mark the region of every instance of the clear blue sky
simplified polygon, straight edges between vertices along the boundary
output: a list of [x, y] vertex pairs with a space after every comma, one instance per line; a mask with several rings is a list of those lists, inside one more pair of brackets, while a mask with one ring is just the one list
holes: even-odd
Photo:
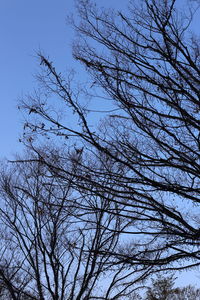
[[[20, 145], [18, 139], [22, 129], [23, 119], [17, 109], [17, 99], [29, 92], [36, 86], [36, 82], [33, 76], [37, 71], [37, 60], [35, 56], [36, 52], [41, 49], [55, 61], [57, 66], [63, 71], [66, 67], [73, 67], [70, 45], [73, 38], [73, 33], [69, 26], [66, 25], [66, 16], [74, 11], [74, 0], [0, 0], [0, 87], [0, 158], [5, 157], [11, 158], [14, 153], [20, 150]], [[103, 6], [119, 7], [129, 0], [102, 0], [98, 2]], [[195, 283], [200, 280], [192, 276], [183, 275], [178, 282], [182, 280], [183, 284], [191, 283]], [[197, 17], [195, 23], [197, 28], [199, 22]]]
[[[0, 0], [0, 69], [0, 137], [1, 142], [0, 147], [0, 158], [7, 156], [9, 158], [20, 149], [20, 145], [18, 141], [19, 136], [22, 131], [22, 117], [16, 108], [18, 99], [36, 87], [36, 83], [33, 75], [36, 73], [38, 62], [35, 56], [36, 52], [40, 49], [50, 56], [52, 60], [56, 62], [56, 66], [63, 70], [67, 67], [73, 67], [70, 45], [73, 38], [73, 33], [69, 26], [66, 25], [66, 16], [71, 13], [74, 13], [75, 0]], [[101, 6], [121, 7], [123, 1], [111, 0], [101, 0]]]
[[[72, 67], [74, 64], [71, 55], [70, 45], [73, 39], [73, 32], [70, 27], [66, 25], [66, 16], [71, 13], [74, 13], [75, 0], [0, 0], [0, 82], [0, 138], [1, 142], [0, 147], [0, 158], [5, 156], [9, 157], [21, 148], [18, 142], [19, 135], [22, 131], [22, 117], [16, 108], [18, 99], [36, 87], [36, 83], [33, 75], [37, 72], [38, 62], [35, 56], [36, 52], [40, 49], [52, 59], [61, 70]], [[103, 6], [109, 6], [115, 8], [123, 7], [128, 0], [102, 0], [96, 2]], [[198, 17], [195, 23], [198, 26]]]
[[71, 60], [69, 44], [72, 37], [72, 33], [66, 25], [66, 15], [73, 10], [73, 0], [16, 0], [0, 0], [0, 35], [1, 39], [0, 54], [0, 81], [1, 85], [0, 92], [0, 136], [1, 142], [0, 153], [0, 157], [5, 156], [9, 156], [15, 152], [19, 146], [17, 141], [22, 128], [22, 117], [16, 109], [17, 103], [17, 99], [33, 89], [37, 85], [33, 76], [37, 69], [37, 60], [35, 56], [36, 51], [42, 49], [60, 64], [63, 62], [67, 66], [67, 61]]

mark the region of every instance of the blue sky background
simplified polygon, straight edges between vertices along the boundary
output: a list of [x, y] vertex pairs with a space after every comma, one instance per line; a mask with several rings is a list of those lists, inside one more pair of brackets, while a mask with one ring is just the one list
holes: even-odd
[[[51, 60], [55, 61], [57, 67], [62, 70], [66, 68], [74, 67], [74, 63], [72, 59], [70, 46], [73, 39], [73, 32], [70, 27], [66, 25], [66, 16], [71, 13], [74, 13], [74, 0], [0, 0], [0, 142], [0, 158], [6, 157], [11, 159], [13, 154], [21, 149], [21, 145], [18, 141], [21, 131], [22, 133], [23, 120], [22, 116], [17, 109], [17, 100], [24, 95], [33, 90], [36, 85], [36, 81], [33, 76], [38, 70], [38, 61], [36, 57], [36, 52], [41, 49], [46, 54], [50, 56]], [[199, 278], [192, 274], [198, 275], [199, 271], [194, 271], [180, 276], [178, 283], [186, 284], [190, 283], [194, 284], [198, 284]], [[118, 1], [120, 0], [99, 0], [100, 6], [123, 7], [128, 0]], [[199, 15], [196, 16], [194, 24], [195, 28], [198, 29], [199, 19]]]
[[[33, 75], [38, 71], [38, 61], [36, 57], [36, 51], [41, 50], [51, 58], [55, 62], [57, 67], [61, 70], [75, 66], [71, 54], [71, 44], [74, 34], [70, 26], [66, 24], [66, 15], [73, 13], [76, 15], [75, 9], [75, 0], [0, 0], [0, 96], [0, 138], [1, 142], [0, 147], [0, 158], [7, 156], [9, 158], [22, 147], [18, 142], [19, 135], [22, 131], [23, 118], [17, 110], [17, 100], [24, 95], [31, 91], [37, 85]], [[97, 2], [100, 6], [104, 6], [116, 8], [124, 7], [128, 0], [102, 0]], [[199, 14], [194, 21], [194, 27], [198, 28]]]
[[[1, 142], [0, 149], [0, 158], [5, 157], [10, 158], [22, 146], [17, 142], [22, 129], [23, 118], [17, 110], [17, 100], [24, 95], [31, 91], [37, 85], [33, 75], [38, 71], [38, 61], [36, 57], [36, 51], [41, 50], [51, 58], [59, 69], [63, 70], [74, 66], [72, 59], [70, 46], [73, 39], [73, 32], [69, 25], [67, 27], [66, 16], [74, 12], [75, 0], [0, 0], [0, 81], [1, 86], [0, 91], [0, 138]], [[108, 0], [101, 0], [101, 6], [119, 7], [124, 4], [120, 1]]]
[[0, 156], [5, 156], [10, 157], [20, 146], [18, 142], [18, 138], [22, 127], [22, 117], [16, 108], [18, 99], [30, 91], [37, 85], [33, 75], [37, 72], [37, 68], [38, 62], [36, 56], [36, 52], [40, 49], [47, 53], [60, 64], [67, 64], [67, 60], [71, 63], [70, 49], [69, 45], [72, 38], [72, 31], [66, 25], [66, 15], [73, 11], [73, 0], [67, 1], [61, 0], [57, 1], [49, 0], [0, 0], [0, 36], [1, 40], [0, 53], [0, 81], [1, 85], [0, 92], [0, 137], [1, 141]]

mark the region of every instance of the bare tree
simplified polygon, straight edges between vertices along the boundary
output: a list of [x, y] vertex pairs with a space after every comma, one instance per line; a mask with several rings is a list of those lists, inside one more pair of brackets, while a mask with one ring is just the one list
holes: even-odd
[[[13, 166], [7, 168], [1, 172], [1, 187], [0, 191], [1, 199], [0, 217], [1, 233], [1, 257], [0, 280], [2, 284], [0, 299], [5, 295], [5, 299], [38, 300], [52, 299], [57, 300], [102, 299], [116, 299], [126, 296], [139, 287], [137, 283], [145, 279], [147, 275], [151, 272], [151, 268], [142, 265], [129, 268], [123, 263], [119, 263], [109, 252], [114, 252], [119, 242], [121, 230], [126, 225], [121, 218], [107, 212], [113, 205], [107, 199], [84, 194], [79, 193], [75, 190], [72, 175], [74, 167], [74, 161], [62, 164], [61, 153], [51, 149], [51, 157], [49, 153], [49, 161], [62, 165], [70, 173], [66, 184], [66, 177], [56, 176], [55, 170], [44, 164], [40, 155], [35, 152], [17, 159]], [[117, 206], [112, 208], [113, 212], [117, 210]]]
[[[125, 13], [97, 8], [92, 1], [83, 0], [78, 3], [80, 23], [73, 23], [79, 36], [74, 46], [74, 57], [84, 65], [91, 81], [88, 89], [80, 87], [76, 89], [71, 73], [67, 79], [56, 71], [51, 61], [40, 53], [39, 57], [44, 71], [37, 77], [47, 94], [37, 93], [22, 101], [21, 107], [29, 113], [25, 126], [25, 141], [29, 140], [30, 146], [39, 151], [35, 143], [37, 136], [45, 135], [48, 140], [54, 135], [53, 139], [64, 138], [63, 145], [69, 145], [71, 150], [60, 158], [62, 162], [72, 159], [75, 163], [76, 168], [66, 169], [63, 163], [58, 164], [48, 158], [48, 151], [39, 153], [43, 162], [57, 177], [68, 183], [70, 177], [75, 190], [85, 196], [102, 198], [113, 205], [109, 207], [96, 207], [99, 212], [103, 211], [116, 218], [120, 217], [126, 225], [120, 229], [120, 235], [129, 236], [128, 245], [124, 242], [124, 247], [120, 242], [115, 250], [106, 249], [98, 249], [98, 253], [102, 255], [106, 252], [119, 262], [129, 266], [141, 265], [154, 266], [157, 271], [164, 268], [181, 269], [200, 265], [199, 239], [200, 235], [199, 209], [200, 195], [199, 191], [200, 149], [200, 120], [199, 116], [200, 106], [200, 56], [199, 39], [190, 30], [195, 9], [190, 1], [186, 13], [178, 8], [176, 0], [150, 0], [132, 1], [129, 10]], [[112, 104], [100, 126], [94, 127], [91, 117], [95, 106], [102, 107], [106, 101]], [[65, 115], [59, 114], [58, 107], [51, 100], [56, 97], [63, 105], [62, 112], [69, 116], [70, 109], [74, 114], [74, 123], [71, 127], [66, 120]], [[81, 99], [91, 99], [90, 105], [86, 106], [86, 101]], [[88, 210], [79, 200], [79, 207]], [[100, 98], [101, 104], [94, 104]], [[112, 230], [107, 222], [107, 230]]]

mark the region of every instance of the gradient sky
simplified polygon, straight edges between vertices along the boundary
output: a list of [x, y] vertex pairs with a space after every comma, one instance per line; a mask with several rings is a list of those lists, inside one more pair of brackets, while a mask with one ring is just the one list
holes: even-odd
[[[18, 142], [19, 136], [22, 131], [23, 117], [17, 110], [17, 100], [37, 86], [34, 75], [37, 71], [38, 65], [38, 61], [36, 57], [36, 51], [41, 50], [53, 60], [58, 68], [62, 70], [66, 68], [74, 67], [74, 63], [72, 59], [70, 46], [73, 39], [73, 32], [69, 25], [66, 24], [66, 16], [72, 13], [76, 14], [74, 9], [76, 0], [0, 0], [0, 37], [1, 41], [0, 45], [0, 104], [0, 137], [1, 141], [0, 148], [0, 158], [7, 156], [9, 158], [22, 147]], [[128, 0], [102, 0], [98, 2], [102, 6], [108, 6], [116, 8], [124, 7]], [[195, 20], [195, 27], [198, 28], [199, 14]]]
[[18, 138], [22, 127], [22, 117], [17, 110], [17, 100], [36, 86], [36, 82], [33, 75], [37, 70], [37, 63], [36, 52], [40, 49], [49, 54], [52, 58], [59, 62], [67, 63], [66, 57], [71, 60], [69, 45], [72, 38], [72, 32], [66, 27], [66, 15], [73, 10], [73, 0], [61, 0], [57, 1], [49, 0], [0, 0], [0, 34], [1, 40], [0, 53], [0, 64], [1, 68], [0, 73], [0, 80], [1, 84], [0, 93], [0, 99], [1, 103], [0, 110], [0, 136], [1, 140], [0, 157], [5, 156], [9, 156], [19, 148]]
[[[19, 136], [22, 131], [23, 117], [17, 110], [17, 100], [24, 95], [31, 91], [37, 85], [33, 75], [37, 72], [38, 62], [36, 55], [37, 50], [42, 50], [46, 54], [50, 56], [51, 60], [55, 61], [57, 67], [63, 70], [67, 67], [73, 67], [74, 64], [72, 60], [70, 46], [73, 39], [73, 32], [70, 27], [66, 23], [66, 16], [74, 12], [75, 0], [0, 0], [0, 36], [1, 40], [0, 53], [0, 81], [1, 85], [0, 92], [0, 137], [1, 141], [0, 150], [0, 158], [5, 157], [11, 158], [14, 153], [19, 150], [21, 146], [18, 142]], [[101, 1], [102, 6], [120, 7], [123, 1], [105, 0]]]
[[[4, 157], [11, 158], [13, 154], [20, 150], [21, 146], [18, 141], [22, 128], [23, 120], [22, 116], [17, 109], [17, 100], [24, 95], [33, 90], [37, 85], [33, 75], [37, 72], [38, 64], [36, 53], [39, 50], [50, 56], [51, 60], [55, 61], [57, 67], [63, 71], [67, 66], [69, 68], [74, 66], [71, 54], [70, 45], [73, 39], [73, 32], [70, 27], [66, 25], [66, 16], [71, 13], [74, 13], [74, 0], [0, 0], [0, 37], [1, 41], [0, 52], [0, 104], [0, 137], [1, 141], [0, 148], [0, 158]], [[198, 283], [199, 278], [191, 275], [193, 273], [186, 273], [189, 275], [182, 275], [178, 281], [179, 284]], [[100, 0], [102, 6], [120, 7], [129, 0]], [[199, 19], [199, 14], [195, 20], [194, 26], [198, 29]], [[199, 274], [196, 270], [195, 274]]]

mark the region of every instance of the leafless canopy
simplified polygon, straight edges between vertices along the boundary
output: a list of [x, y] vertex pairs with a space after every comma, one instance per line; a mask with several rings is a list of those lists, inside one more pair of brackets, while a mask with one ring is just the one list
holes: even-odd
[[[98, 249], [100, 255], [104, 255], [105, 251], [117, 261], [128, 266], [140, 265], [164, 269], [176, 269], [200, 265], [199, 239], [200, 235], [199, 208], [200, 198], [199, 182], [200, 176], [200, 57], [199, 38], [190, 31], [196, 9], [196, 1], [188, 3], [187, 8], [179, 7], [176, 0], [151, 0], [131, 1], [131, 5], [125, 13], [97, 8], [92, 1], [78, 1], [79, 23], [76, 19], [73, 24], [78, 33], [77, 40], [74, 45], [74, 57], [84, 65], [90, 82], [88, 87], [75, 86], [71, 73], [67, 79], [56, 71], [50, 60], [39, 53], [43, 70], [38, 79], [45, 92], [38, 93], [23, 100], [21, 107], [26, 110], [30, 115], [25, 124], [25, 143], [40, 155], [40, 160], [64, 185], [72, 184], [77, 194], [89, 199], [96, 198], [95, 210], [102, 211], [114, 219], [118, 217], [123, 225], [119, 231], [121, 242], [116, 249]], [[48, 149], [42, 150], [37, 145], [37, 137], [42, 135], [48, 140], [52, 139], [57, 142], [63, 139], [63, 152], [53, 161]], [[103, 112], [105, 104], [109, 109], [99, 126], [95, 126], [94, 111], [97, 107]], [[77, 201], [76, 205], [85, 214], [91, 211], [89, 205], [83, 205], [82, 201]], [[72, 111], [73, 115], [74, 125], [70, 126], [66, 119]], [[66, 116], [59, 114], [58, 103], [59, 99], [62, 110], [66, 112]], [[102, 199], [108, 206], [98, 206]], [[111, 225], [107, 222], [106, 229], [112, 231]], [[86, 106], [88, 98], [91, 102]], [[70, 163], [70, 168], [64, 167]]]
[[[25, 160], [18, 161], [15, 165], [1, 173], [1, 188], [0, 192], [1, 198], [0, 219], [1, 239], [0, 292], [0, 299], [27, 300], [41, 300], [52, 299], [56, 300], [105, 299], [117, 299], [130, 294], [137, 287], [137, 283], [144, 279], [152, 269], [141, 265], [130, 269], [123, 262], [119, 263], [110, 253], [115, 251], [118, 244], [121, 230], [124, 226], [119, 217], [107, 213], [105, 208], [110, 207], [108, 200], [93, 196], [86, 197], [77, 193], [73, 188], [73, 182], [69, 180], [67, 184], [53, 173], [50, 169], [38, 160], [38, 156], [34, 153]], [[87, 215], [84, 210], [83, 206], [87, 206]], [[82, 209], [78, 204], [82, 202]], [[53, 154], [50, 160], [53, 161]]]

